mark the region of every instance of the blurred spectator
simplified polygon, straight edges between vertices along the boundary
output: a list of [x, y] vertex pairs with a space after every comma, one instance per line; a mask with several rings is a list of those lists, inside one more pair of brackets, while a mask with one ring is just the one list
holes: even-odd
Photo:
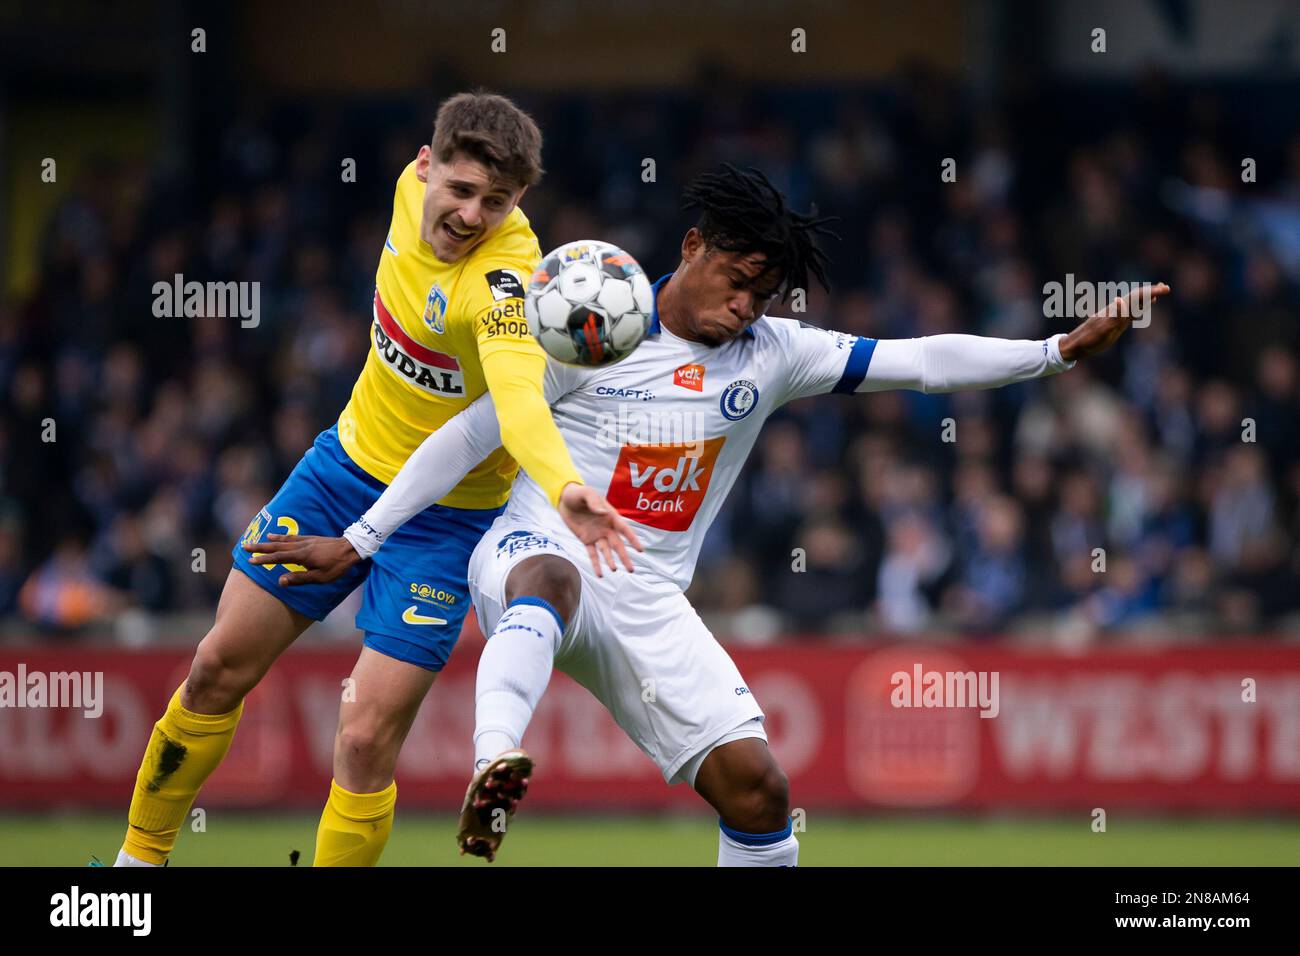
[[31, 574], [19, 592], [19, 606], [23, 615], [31, 622], [45, 629], [61, 632], [72, 632], [104, 617], [120, 606], [117, 598], [93, 572], [85, 543], [78, 535], [68, 535], [59, 541], [51, 557]]
[[931, 625], [934, 603], [933, 589], [950, 564], [951, 555], [948, 543], [942, 534], [920, 514], [907, 514], [894, 521], [889, 530], [888, 549], [879, 571], [878, 597], [876, 607], [880, 624], [885, 632], [908, 633], [920, 631]]
[[964, 629], [981, 635], [1004, 627], [1013, 613], [1023, 604], [1027, 572], [1023, 548], [1023, 521], [1018, 505], [1009, 497], [997, 497], [987, 502], [979, 517], [975, 547], [964, 563], [957, 582], [945, 596], [945, 604]]

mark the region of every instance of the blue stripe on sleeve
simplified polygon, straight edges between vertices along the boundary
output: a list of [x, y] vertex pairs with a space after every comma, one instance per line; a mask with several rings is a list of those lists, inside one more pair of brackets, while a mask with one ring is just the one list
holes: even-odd
[[877, 340], [872, 338], [859, 337], [852, 347], [841, 378], [832, 390], [834, 394], [852, 394], [864, 380], [868, 371]]

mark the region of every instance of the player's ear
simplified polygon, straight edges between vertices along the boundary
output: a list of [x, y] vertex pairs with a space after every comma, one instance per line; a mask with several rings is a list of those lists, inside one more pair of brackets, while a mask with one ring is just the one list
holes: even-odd
[[695, 227], [691, 227], [684, 236], [681, 249], [682, 259], [689, 263], [694, 261], [704, 247], [704, 242], [701, 232]]
[[520, 190], [514, 198], [513, 205], [514, 207], [518, 207], [529, 187], [525, 184]]
[[429, 145], [423, 145], [418, 152], [416, 162], [416, 173], [419, 181], [427, 183], [429, 171], [432, 163], [432, 151]]

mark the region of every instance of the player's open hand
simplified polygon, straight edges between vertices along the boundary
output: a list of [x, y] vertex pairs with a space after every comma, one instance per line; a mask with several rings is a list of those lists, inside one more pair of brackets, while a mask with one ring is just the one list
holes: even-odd
[[603, 496], [588, 486], [571, 483], [564, 488], [557, 508], [567, 526], [586, 546], [594, 569], [598, 577], [602, 576], [601, 560], [602, 556], [612, 572], [618, 570], [614, 555], [615, 551], [629, 572], [634, 572], [633, 564], [624, 545], [625, 541], [639, 551], [645, 550], [630, 525], [606, 500]]
[[242, 545], [244, 550], [251, 553], [250, 563], [257, 565], [283, 565], [287, 571], [278, 578], [279, 586], [292, 586], [316, 583], [327, 583], [337, 579], [362, 560], [352, 544], [343, 538], [274, 534], [270, 534], [263, 540]]
[[1105, 309], [1093, 315], [1060, 340], [1060, 351], [1063, 359], [1070, 361], [1091, 356], [1107, 350], [1128, 328], [1136, 316], [1146, 316], [1156, 299], [1170, 293], [1170, 286], [1161, 282], [1153, 285], [1145, 284], [1127, 295], [1116, 299]]

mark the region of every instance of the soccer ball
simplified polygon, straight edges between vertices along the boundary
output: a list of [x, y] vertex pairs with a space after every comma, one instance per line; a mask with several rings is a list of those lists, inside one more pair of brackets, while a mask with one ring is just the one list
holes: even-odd
[[563, 363], [588, 367], [604, 366], [617, 362], [632, 352], [648, 332], [653, 314], [653, 294], [649, 281], [638, 263], [630, 255], [614, 245], [596, 239], [567, 243], [548, 254], [531, 278], [525, 298], [525, 313], [531, 332], [549, 355]]

